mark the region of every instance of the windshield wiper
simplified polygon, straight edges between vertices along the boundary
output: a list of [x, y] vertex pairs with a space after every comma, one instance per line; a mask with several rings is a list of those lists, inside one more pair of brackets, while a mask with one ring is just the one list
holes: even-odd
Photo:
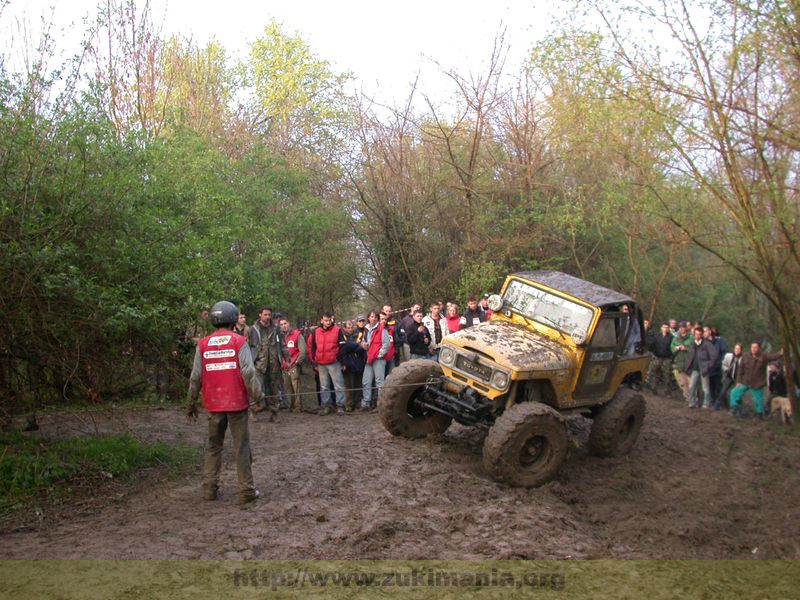
[[542, 319], [545, 323], [549, 325], [557, 331], [563, 339], [565, 335], [561, 330], [561, 326], [555, 321], [549, 317], [545, 315], [537, 315], [536, 319]]

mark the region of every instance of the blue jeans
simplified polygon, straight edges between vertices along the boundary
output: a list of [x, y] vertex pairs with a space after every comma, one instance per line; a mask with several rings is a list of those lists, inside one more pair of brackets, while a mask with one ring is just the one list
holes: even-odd
[[318, 371], [320, 383], [320, 390], [324, 407], [330, 403], [330, 390], [332, 381], [336, 399], [336, 406], [343, 407], [345, 403], [344, 382], [343, 374], [341, 370], [341, 365], [338, 361], [334, 363], [323, 365], [318, 365]]
[[365, 365], [362, 381], [363, 393], [362, 402], [362, 406], [371, 406], [373, 391], [373, 384], [379, 395], [384, 384], [386, 360], [382, 359], [375, 359], [374, 363]]
[[712, 403], [710, 380], [710, 375], [701, 375], [700, 371], [691, 371], [689, 384], [690, 406], [695, 407], [699, 406], [699, 396], [697, 392], [698, 385], [701, 384], [704, 397], [701, 405], [705, 408], [710, 408]]

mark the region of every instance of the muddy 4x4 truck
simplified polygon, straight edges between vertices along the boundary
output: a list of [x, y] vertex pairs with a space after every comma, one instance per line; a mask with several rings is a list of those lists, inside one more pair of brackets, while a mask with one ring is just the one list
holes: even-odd
[[641, 314], [632, 297], [557, 271], [520, 272], [507, 277], [500, 294], [490, 297], [491, 320], [449, 335], [442, 340], [438, 363], [428, 359], [412, 360], [395, 368], [386, 380], [378, 410], [384, 427], [393, 435], [415, 438], [445, 431], [453, 421], [488, 430], [483, 449], [483, 466], [494, 479], [515, 486], [530, 487], [540, 485], [555, 476], [568, 451], [567, 419], [578, 414], [593, 419], [589, 440], [590, 452], [603, 457], [628, 453], [638, 437], [645, 414], [645, 402], [638, 390], [651, 356], [643, 350]]

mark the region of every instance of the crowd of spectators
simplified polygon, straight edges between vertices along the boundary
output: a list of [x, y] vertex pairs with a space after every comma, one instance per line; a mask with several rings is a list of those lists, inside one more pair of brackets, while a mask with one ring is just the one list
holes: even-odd
[[[458, 304], [439, 300], [431, 303], [426, 313], [420, 303], [396, 312], [389, 303], [352, 319], [338, 322], [332, 313], [324, 313], [317, 324], [304, 323], [297, 328], [283, 315], [265, 306], [251, 325], [247, 324], [245, 315], [241, 314], [233, 331], [247, 338], [263, 390], [262, 402], [254, 411], [269, 410], [273, 420], [280, 408], [303, 411], [301, 377], [303, 369], [311, 369], [315, 378], [318, 412], [324, 414], [374, 410], [386, 378], [395, 366], [410, 359], [437, 360], [442, 339], [449, 334], [489, 320], [488, 293], [479, 298], [470, 296], [463, 312]], [[729, 344], [716, 328], [702, 323], [672, 319], [655, 329], [648, 320], [644, 321], [644, 346], [652, 355], [644, 385], [656, 395], [682, 399], [691, 409], [726, 410], [735, 417], [743, 417], [742, 399], [750, 395], [757, 418], [767, 415], [767, 401], [774, 396], [786, 397], [789, 387], [795, 392], [797, 385], [788, 387], [781, 353], [770, 353], [763, 350], [761, 341]]]
[[781, 353], [764, 352], [761, 341], [752, 341], [746, 352], [744, 343], [737, 342], [731, 347], [715, 327], [696, 322], [671, 320], [661, 324], [658, 330], [653, 329], [649, 321], [644, 320], [645, 344], [652, 356], [645, 384], [652, 392], [664, 396], [681, 397], [688, 407], [715, 410], [727, 410], [735, 417], [743, 416], [742, 400], [748, 392], [752, 398], [756, 417], [763, 418], [767, 413], [764, 395], [765, 387], [770, 397], [787, 395], [787, 385]]
[[[463, 313], [457, 303], [433, 302], [425, 314], [420, 303], [396, 312], [389, 303], [352, 319], [337, 322], [334, 313], [324, 312], [317, 324], [304, 323], [301, 327], [294, 327], [288, 318], [269, 307], [262, 308], [256, 320], [249, 327], [241, 317], [234, 330], [247, 338], [262, 385], [263, 393], [261, 403], [253, 409], [255, 413], [269, 409], [271, 419], [275, 419], [280, 409], [303, 411], [299, 378], [303, 369], [311, 368], [314, 374], [319, 415], [327, 415], [335, 411], [340, 415], [357, 410], [370, 412], [374, 410], [386, 378], [394, 367], [404, 361], [412, 359], [437, 360], [442, 339], [451, 333], [485, 321], [491, 317], [487, 293], [479, 300], [471, 296]], [[399, 313], [406, 314], [401, 320], [396, 317]]]

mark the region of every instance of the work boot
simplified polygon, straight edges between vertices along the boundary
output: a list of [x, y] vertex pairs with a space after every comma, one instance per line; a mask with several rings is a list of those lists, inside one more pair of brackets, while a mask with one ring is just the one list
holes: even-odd
[[330, 406], [326, 405], [319, 408], [318, 414], [321, 416], [325, 416], [329, 414], [330, 414], [331, 410], [332, 410]]
[[240, 495], [239, 499], [239, 503], [242, 507], [254, 501], [260, 497], [260, 491], [256, 489], [251, 493], [244, 495]]
[[340, 406], [337, 409], [337, 415], [340, 416], [344, 416], [345, 414], [345, 412], [344, 407]]

